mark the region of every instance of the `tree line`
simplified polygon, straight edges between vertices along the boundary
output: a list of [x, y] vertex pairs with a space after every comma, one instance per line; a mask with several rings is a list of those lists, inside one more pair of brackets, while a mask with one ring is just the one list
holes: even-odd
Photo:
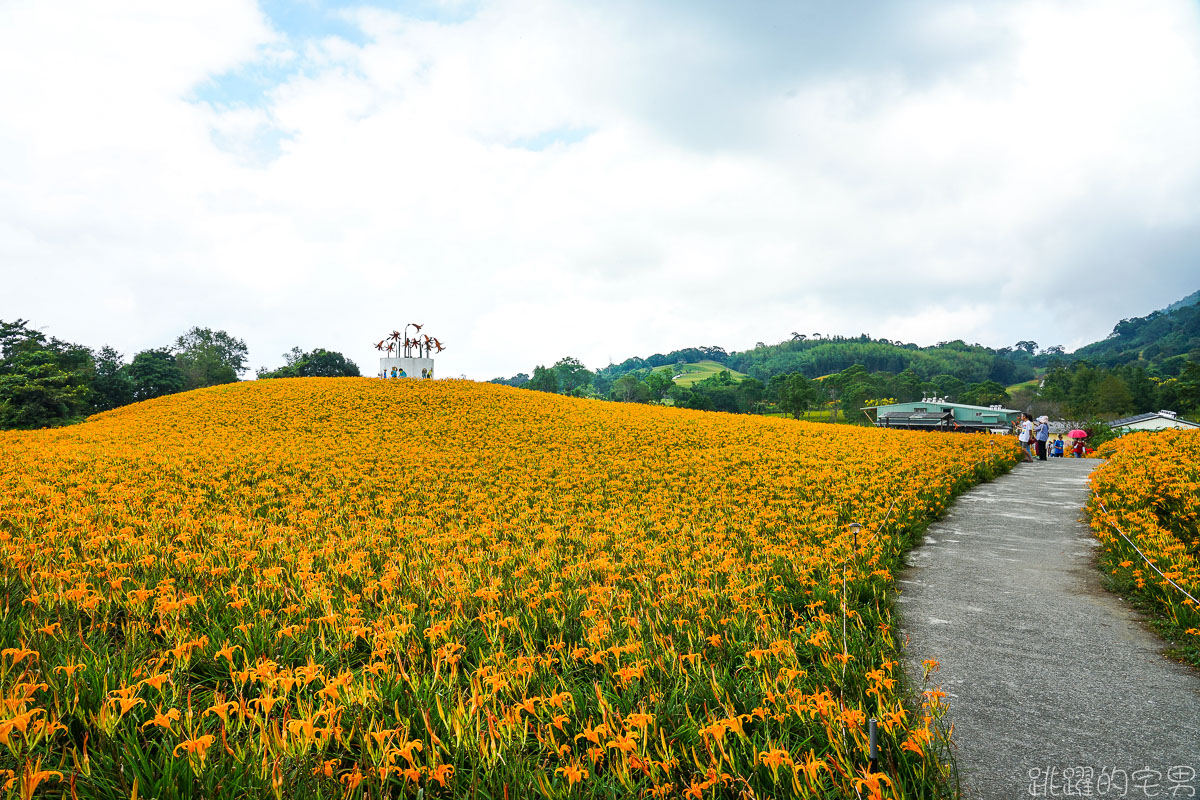
[[753, 377], [737, 379], [727, 369], [689, 386], [677, 385], [672, 378], [679, 365], [666, 369], [649, 365], [625, 372], [614, 379], [607, 370], [590, 371], [578, 358], [566, 357], [551, 366], [537, 366], [531, 375], [522, 373], [510, 378], [496, 378], [492, 382], [540, 391], [624, 402], [669, 404], [677, 407], [737, 413], [786, 413], [798, 418], [817, 408], [843, 414], [847, 419], [858, 419], [860, 405], [886, 400], [914, 400], [932, 394], [960, 397], [960, 402], [982, 404], [1003, 403], [1009, 399], [1003, 385], [991, 380], [969, 383], [945, 373], [924, 381], [911, 367], [895, 375], [884, 371], [871, 372], [861, 363], [815, 380], [798, 371], [774, 374], [765, 382]]
[[1119, 417], [1148, 411], [1171, 410], [1185, 416], [1200, 415], [1200, 360], [1193, 356], [1180, 363], [1177, 375], [1156, 374], [1140, 364], [1132, 363], [1111, 367], [1086, 361], [1056, 362], [1045, 372], [1037, 387], [1014, 391], [1014, 401], [1036, 413], [1076, 419], [1099, 417]]
[[726, 370], [689, 386], [675, 385], [671, 371], [647, 367], [625, 373], [613, 380], [600, 371], [590, 371], [577, 358], [566, 357], [550, 367], [538, 366], [534, 372], [491, 381], [534, 390], [622, 402], [665, 403], [678, 407], [738, 413], [783, 413], [798, 418], [819, 409], [832, 421], [868, 422], [861, 412], [864, 406], [915, 401], [932, 395], [953, 402], [982, 406], [998, 405], [1071, 419], [1110, 418], [1164, 408], [1187, 414], [1200, 414], [1200, 362], [1188, 361], [1177, 377], [1152, 376], [1144, 367], [1127, 365], [1114, 368], [1082, 362], [1055, 361], [1042, 377], [1011, 391], [995, 380], [968, 382], [952, 374], [938, 374], [925, 381], [911, 366], [899, 372], [871, 371], [863, 364], [855, 364], [839, 372], [813, 380], [800, 371], [773, 375], [766, 383], [753, 377], [737, 380]]
[[[1135, 363], [1112, 367], [1067, 359], [1062, 352], [1037, 353], [1035, 342], [1018, 343], [1028, 357], [1048, 355], [1047, 366], [1037, 368], [1037, 376], [1010, 391], [989, 372], [970, 368], [923, 377], [914, 364], [895, 372], [855, 363], [839, 371], [814, 378], [800, 370], [774, 373], [765, 381], [750, 376], [739, 380], [726, 370], [688, 386], [676, 385], [672, 378], [682, 364], [663, 369], [646, 361], [615, 376], [610, 368], [591, 371], [577, 358], [567, 356], [550, 367], [538, 365], [531, 375], [524, 373], [491, 381], [534, 390], [624, 402], [669, 404], [678, 407], [738, 413], [785, 414], [800, 418], [813, 411], [821, 411], [825, 420], [868, 423], [862, 407], [914, 401], [933, 396], [957, 403], [982, 406], [997, 405], [1078, 420], [1107, 419], [1145, 411], [1169, 409], [1185, 414], [1200, 414], [1200, 362], [1193, 355], [1184, 361], [1177, 375], [1164, 376]], [[959, 347], [954, 342], [941, 345], [951, 351]], [[713, 348], [704, 349], [710, 360]]]
[[[917, 400], [930, 395], [970, 405], [1001, 405], [1076, 419], [1107, 418], [1167, 408], [1185, 414], [1200, 414], [1200, 400], [1196, 393], [1200, 356], [1200, 291], [1144, 317], [1120, 320], [1106, 338], [1068, 354], [1062, 345], [1043, 346], [1026, 339], [1008, 347], [991, 348], [954, 339], [926, 347], [863, 334], [848, 336], [793, 332], [778, 344], [757, 343], [751, 350], [729, 352], [718, 346], [692, 347], [625, 360], [591, 371], [573, 356], [510, 378], [495, 378], [493, 382], [551, 392], [629, 402], [668, 402], [676, 406], [743, 413], [785, 413], [799, 416], [818, 408], [830, 416], [863, 421], [861, 406]], [[729, 369], [688, 387], [674, 385], [670, 375], [682, 372], [685, 364], [711, 360]], [[736, 371], [749, 377], [739, 381], [731, 375]]]
[[[219, 329], [192, 327], [167, 346], [139, 351], [127, 362], [123, 355], [108, 345], [95, 349], [49, 336], [30, 326], [28, 319], [9, 322], [0, 319], [0, 429], [30, 429], [74, 423], [94, 413], [169, 394], [238, 381], [246, 371], [247, 347], [245, 341]], [[358, 367], [339, 353], [318, 349], [308, 353], [296, 348], [284, 354], [285, 364], [276, 370], [259, 369], [257, 378], [359, 375]]]

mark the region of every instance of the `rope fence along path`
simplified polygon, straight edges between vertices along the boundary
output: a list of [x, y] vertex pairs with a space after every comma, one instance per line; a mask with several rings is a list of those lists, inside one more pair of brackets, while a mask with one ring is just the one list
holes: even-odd
[[1114, 516], [1101, 501], [1097, 499], [1097, 503], [1106, 516], [1104, 521], [1108, 522], [1155, 572], [1172, 586], [1178, 590], [1195, 604], [1200, 605], [1196, 598], [1164, 573], [1114, 521]]

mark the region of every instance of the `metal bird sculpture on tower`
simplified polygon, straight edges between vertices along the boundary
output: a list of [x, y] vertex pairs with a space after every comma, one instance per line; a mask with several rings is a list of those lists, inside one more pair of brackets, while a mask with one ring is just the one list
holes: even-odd
[[417, 335], [412, 338], [408, 337], [408, 329], [412, 328], [418, 332], [425, 326], [420, 323], [409, 323], [404, 327], [403, 332], [394, 330], [382, 340], [374, 344], [376, 350], [385, 351], [389, 358], [395, 352], [398, 356], [402, 351], [403, 357], [409, 357], [415, 348], [417, 357], [428, 357], [430, 353], [435, 351], [439, 353], [447, 348], [438, 339], [425, 334]]

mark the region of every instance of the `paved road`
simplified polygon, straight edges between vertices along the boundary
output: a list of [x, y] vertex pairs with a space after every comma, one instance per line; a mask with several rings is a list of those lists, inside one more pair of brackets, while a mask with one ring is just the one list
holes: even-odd
[[912, 551], [899, 583], [901, 627], [909, 636], [905, 666], [918, 677], [922, 659], [937, 658], [942, 667], [935, 677], [947, 693], [964, 797], [1003, 800], [1022, 797], [1200, 797], [1200, 675], [1161, 656], [1162, 643], [1119, 598], [1105, 591], [1094, 561], [1096, 544], [1081, 518], [1092, 460], [1057, 459], [1019, 466], [1011, 473], [962, 495], [943, 520], [930, 527], [922, 545]]

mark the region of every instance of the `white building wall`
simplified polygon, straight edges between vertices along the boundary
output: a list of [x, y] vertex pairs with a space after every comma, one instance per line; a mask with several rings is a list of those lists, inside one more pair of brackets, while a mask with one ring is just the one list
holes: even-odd
[[434, 362], [433, 358], [417, 357], [382, 357], [380, 361], [379, 371], [376, 376], [383, 378], [402, 377], [421, 379], [434, 377]]

